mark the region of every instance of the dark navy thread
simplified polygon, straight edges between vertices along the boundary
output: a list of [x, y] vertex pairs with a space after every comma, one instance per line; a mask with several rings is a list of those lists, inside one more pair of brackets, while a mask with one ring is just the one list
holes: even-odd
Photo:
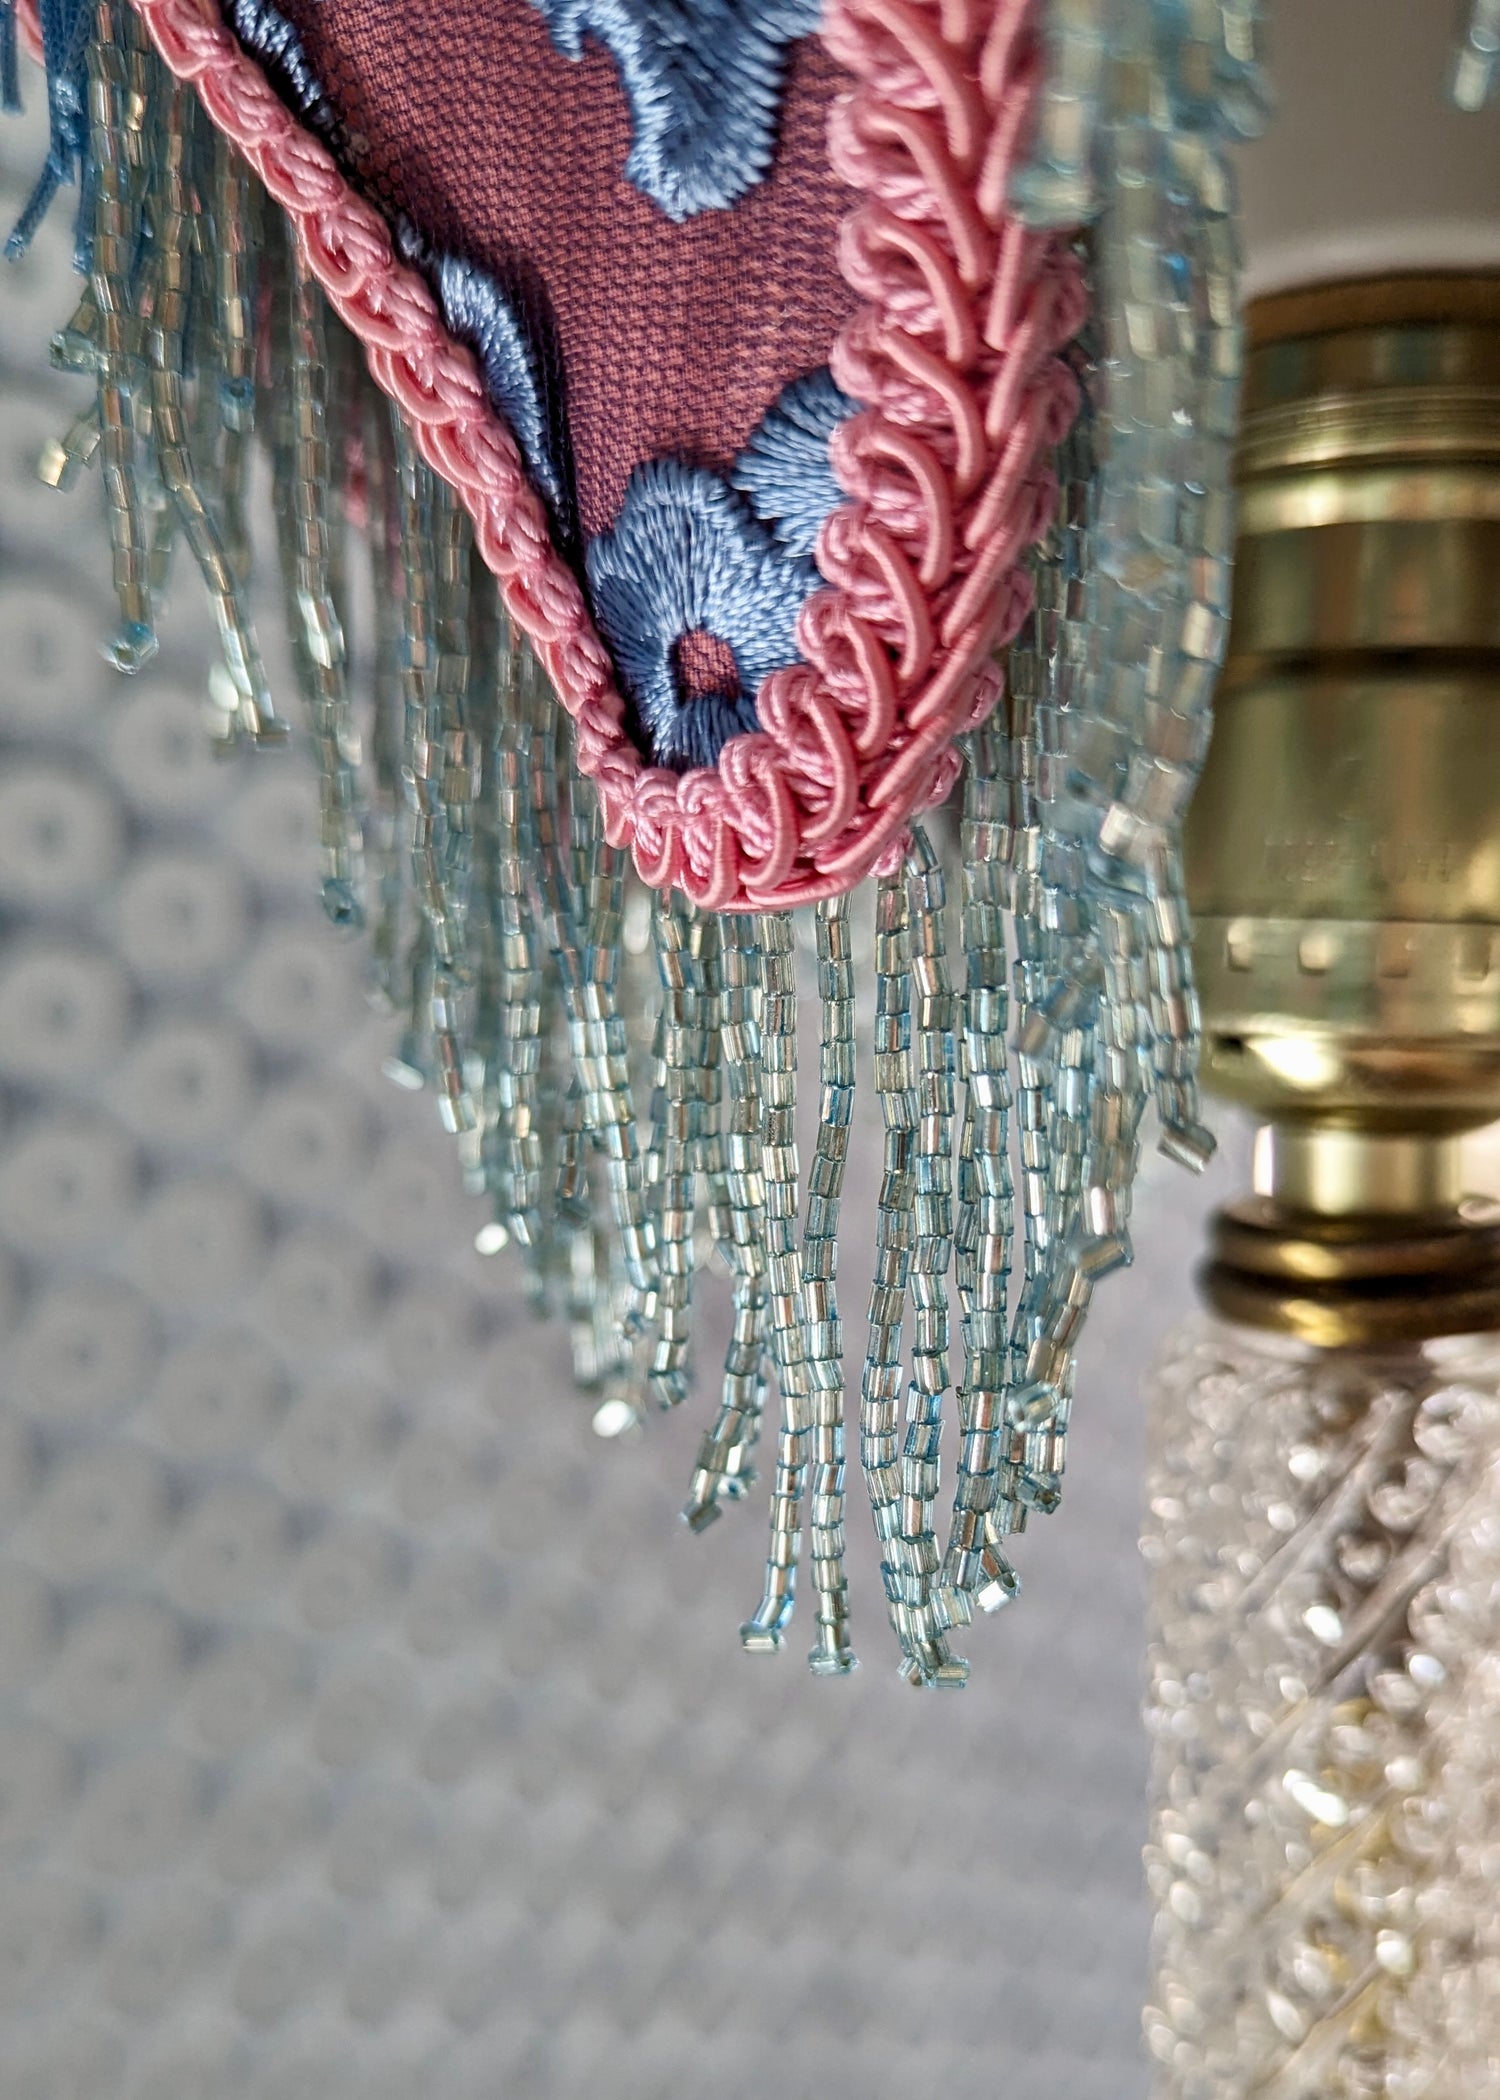
[[15, 0], [0, 0], [0, 111], [16, 115], [21, 109], [18, 62], [18, 44]]
[[615, 60], [633, 117], [633, 142], [624, 173], [677, 223], [705, 209], [730, 207], [766, 174], [771, 161], [789, 43], [818, 29], [822, 0], [531, 0], [545, 18], [557, 47], [574, 60], [582, 56], [585, 35], [597, 37]]
[[[11, 259], [25, 252], [59, 188], [77, 181], [80, 190], [75, 232], [75, 262], [80, 271], [89, 268], [93, 203], [89, 139], [87, 60], [93, 9], [87, 0], [40, 0], [39, 11], [49, 122], [49, 148], [40, 175], [4, 247]], [[0, 0], [0, 107], [19, 109], [14, 0]]]
[[834, 475], [829, 454], [830, 437], [840, 423], [858, 411], [859, 404], [839, 389], [826, 366], [789, 384], [753, 432], [730, 472], [733, 485], [745, 494], [755, 512], [790, 553], [810, 560], [814, 554], [817, 535], [826, 517], [846, 499]]
[[[677, 770], [714, 765], [726, 741], [758, 726], [754, 697], [766, 675], [797, 660], [794, 623], [818, 576], [810, 564], [787, 553], [726, 481], [706, 470], [663, 459], [634, 469], [615, 525], [588, 546], [587, 570], [595, 619], [610, 648], [619, 678], [637, 710], [641, 737], [652, 763]], [[730, 650], [739, 682], [739, 694], [684, 693], [677, 668], [677, 650], [690, 635], [713, 636]]]

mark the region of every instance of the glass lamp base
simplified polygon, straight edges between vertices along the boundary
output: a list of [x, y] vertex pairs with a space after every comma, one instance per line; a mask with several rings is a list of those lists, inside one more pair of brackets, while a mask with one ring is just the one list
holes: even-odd
[[1154, 1758], [1148, 1874], [1155, 1910], [1152, 1992], [1145, 2023], [1158, 2100], [1467, 2100], [1500, 2093], [1500, 1363], [1500, 1336], [1460, 1338], [1383, 1352], [1326, 1351], [1203, 1317], [1178, 1334], [1154, 1377], [1145, 1554], [1152, 1574], [1149, 1722]]

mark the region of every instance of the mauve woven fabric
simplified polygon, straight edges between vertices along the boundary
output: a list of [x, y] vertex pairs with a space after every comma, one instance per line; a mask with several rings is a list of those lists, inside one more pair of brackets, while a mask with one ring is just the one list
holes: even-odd
[[733, 652], [720, 638], [695, 629], [684, 635], [675, 646], [674, 663], [684, 695], [714, 695], [738, 699], [740, 693], [740, 682]]
[[528, 0], [443, 0], [440, 6], [391, 5], [389, 0], [281, 0], [314, 69], [349, 130], [355, 177], [377, 202], [405, 213], [431, 242], [526, 290], [550, 311], [561, 353], [582, 527], [591, 537], [613, 522], [632, 466], [668, 454], [723, 471], [784, 384], [826, 362], [834, 336], [856, 305], [835, 264], [837, 226], [854, 197], [826, 165], [827, 108], [846, 78], [813, 38], [792, 50], [773, 172], [730, 211], [710, 210], [676, 226], [623, 177], [632, 134], [629, 108], [612, 58], [592, 42], [579, 62], [558, 53]]

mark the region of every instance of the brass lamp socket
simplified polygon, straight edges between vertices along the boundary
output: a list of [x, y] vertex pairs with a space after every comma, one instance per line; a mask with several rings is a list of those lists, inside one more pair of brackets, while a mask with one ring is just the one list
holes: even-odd
[[[1343, 283], [1253, 303], [1238, 474], [1240, 517], [1233, 619], [1213, 741], [1185, 834], [1185, 859], [1204, 1023], [1204, 1083], [1267, 1121], [1254, 1201], [1222, 1219], [1206, 1283], [1213, 1302], [1241, 1317], [1333, 1340], [1450, 1332], [1500, 1325], [1500, 1249], [1493, 1222], [1461, 1205], [1456, 1139], [1500, 1115], [1500, 592], [1500, 276], [1427, 276]], [[1327, 1318], [1327, 1294], [1347, 1285], [1370, 1307]], [[1299, 1272], [1316, 1246], [1319, 1277]]]

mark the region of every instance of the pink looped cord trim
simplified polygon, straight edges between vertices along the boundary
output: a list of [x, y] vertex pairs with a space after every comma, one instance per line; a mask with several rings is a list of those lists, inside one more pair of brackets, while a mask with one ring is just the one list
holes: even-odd
[[797, 631], [803, 661], [770, 675], [756, 697], [761, 729], [730, 740], [715, 767], [677, 775], [646, 764], [623, 730], [624, 704], [575, 577], [555, 551], [514, 442], [488, 402], [471, 353], [448, 338], [426, 284], [396, 258], [386, 225], [282, 104], [207, 0], [132, 0], [159, 54], [244, 154], [289, 218], [310, 268], [365, 351], [373, 378], [410, 419], [420, 451], [470, 511], [480, 549], [575, 725], [578, 766], [596, 784], [610, 841], [631, 851], [642, 878], [714, 910], [783, 908], [840, 892], [898, 859], [909, 818], [949, 794], [961, 766], [952, 741], [994, 707], [1002, 687], [993, 652], [1016, 634], [1032, 599], [1022, 557], [1049, 526], [1057, 495], [1047, 456], [1077, 414], [1077, 384], [1059, 353], [1081, 326], [1088, 304], [1080, 266], [1065, 240], [1026, 231], [1006, 212], [1007, 177], [1025, 134], [1040, 67], [1030, 0], [826, 0], [823, 40], [856, 83], [832, 108], [828, 144], [833, 168], [862, 195], [843, 226], [838, 265], [862, 303], [832, 348], [833, 377], [864, 408], [835, 435], [833, 469], [848, 499], [823, 525], [816, 556], [826, 583], [804, 605]]

